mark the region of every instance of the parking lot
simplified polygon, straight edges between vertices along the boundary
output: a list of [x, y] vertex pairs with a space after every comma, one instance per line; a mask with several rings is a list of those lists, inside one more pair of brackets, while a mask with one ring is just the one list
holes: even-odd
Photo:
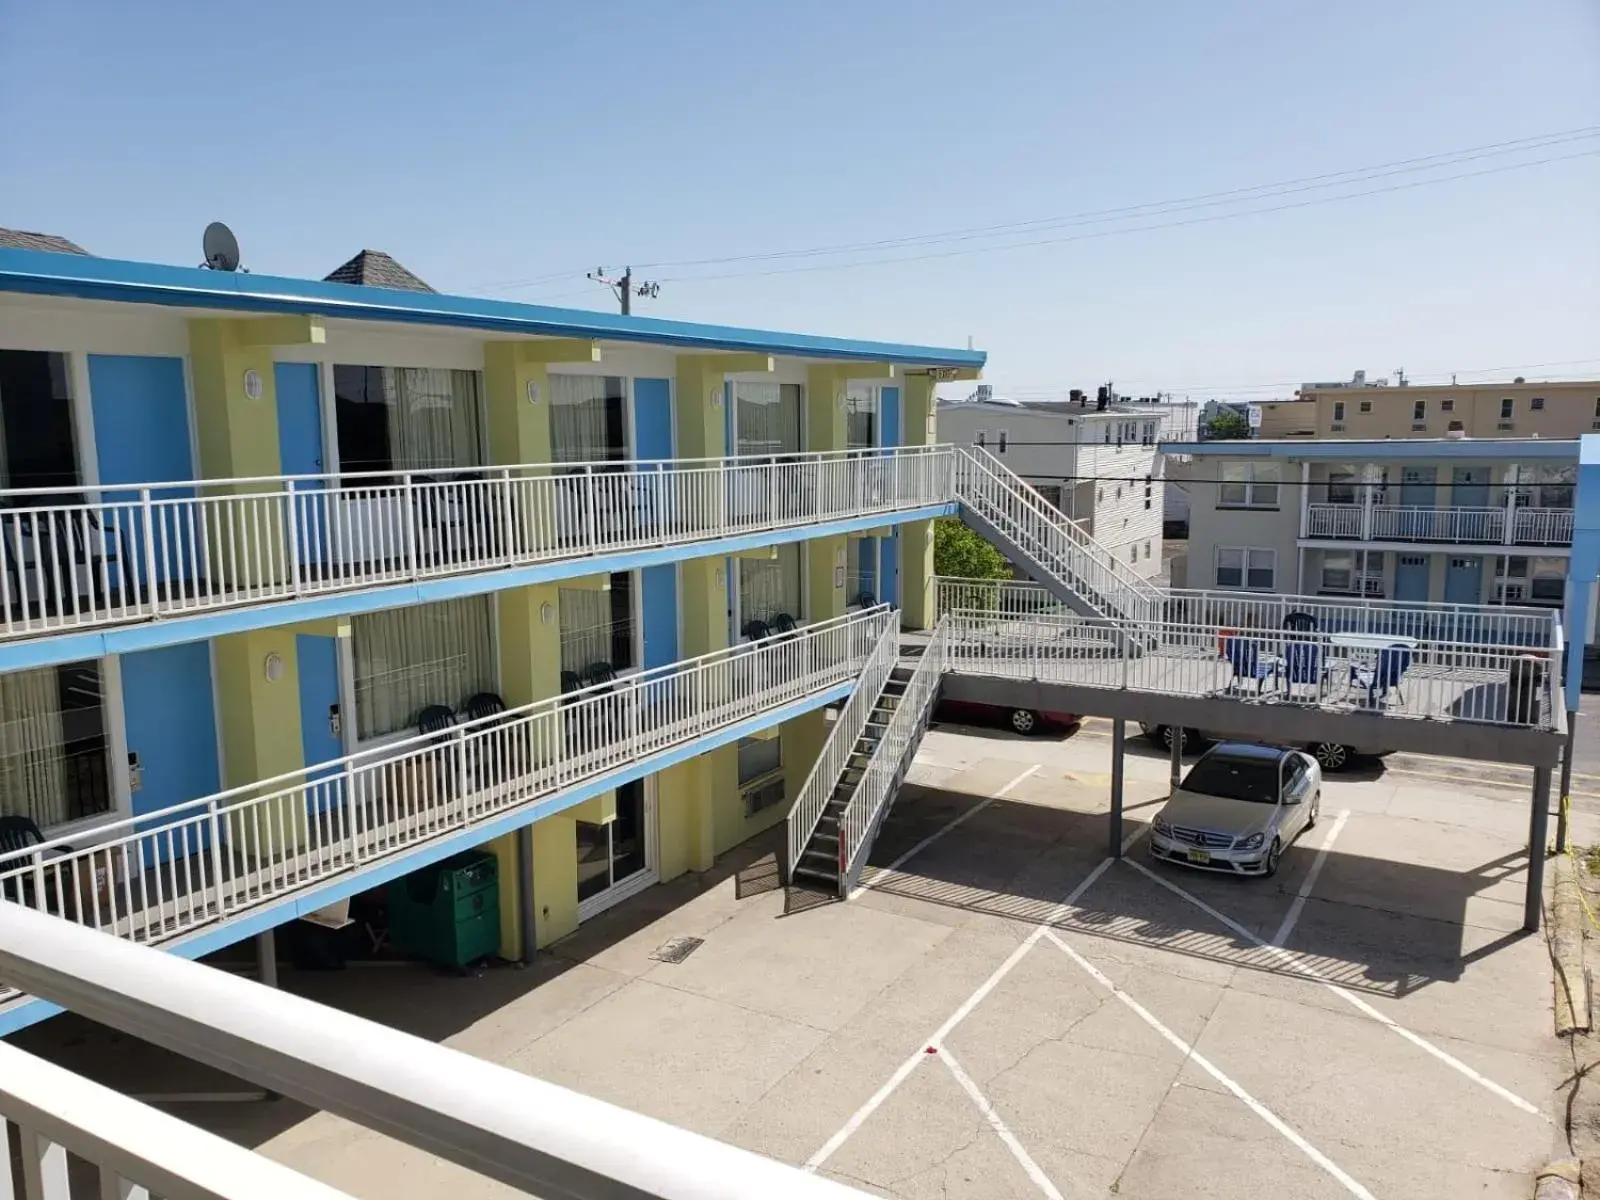
[[[551, 1080], [852, 1183], [868, 1192], [897, 1197], [1525, 1197], [1553, 1145], [1562, 1063], [1551, 1030], [1549, 964], [1541, 940], [1520, 934], [1526, 791], [1472, 780], [1459, 765], [1328, 779], [1319, 826], [1287, 854], [1276, 879], [1245, 881], [1150, 866], [1137, 843], [1166, 790], [1166, 757], [1134, 748], [1128, 759], [1129, 860], [1109, 862], [1104, 841], [1110, 749], [1092, 728], [1077, 736], [1025, 739], [946, 726], [929, 732], [909, 787], [879, 840], [864, 891], [848, 904], [795, 905], [777, 886], [773, 842], [746, 847], [708, 876], [654, 888], [588, 924], [531, 968], [453, 980], [410, 966], [284, 975], [284, 986]], [[507, 1190], [386, 1138], [285, 1101], [175, 1106], [176, 1111], [360, 1196], [500, 1196]], [[29, 1031], [22, 1043], [135, 1092], [212, 1092], [240, 1086], [68, 1017]], [[651, 953], [679, 934], [706, 939], [683, 963], [660, 963]], [[1591, 819], [1579, 814], [1579, 840], [1595, 840]]]

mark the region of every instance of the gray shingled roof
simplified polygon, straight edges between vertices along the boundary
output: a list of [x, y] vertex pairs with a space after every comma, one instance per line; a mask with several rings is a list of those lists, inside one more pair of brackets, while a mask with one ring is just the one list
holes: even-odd
[[363, 250], [325, 277], [326, 281], [433, 293], [434, 289], [385, 253], [371, 250]]
[[17, 230], [0, 227], [0, 248], [5, 248], [77, 254], [87, 256], [88, 252], [76, 244], [59, 236], [29, 231]]

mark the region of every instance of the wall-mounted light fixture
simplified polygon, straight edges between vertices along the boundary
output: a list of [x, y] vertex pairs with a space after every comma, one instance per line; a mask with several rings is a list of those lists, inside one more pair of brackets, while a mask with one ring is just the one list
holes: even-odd
[[536, 379], [529, 379], [526, 384], [526, 392], [528, 400], [531, 404], [539, 404], [541, 397], [541, 390], [539, 381]]
[[263, 669], [264, 677], [270, 683], [275, 683], [283, 678], [286, 668], [283, 658], [277, 652], [271, 652], [264, 658]]
[[242, 381], [243, 392], [247, 399], [254, 401], [260, 400], [264, 392], [264, 384], [260, 372], [252, 368], [244, 371]]
[[550, 602], [546, 601], [541, 604], [540, 611], [540, 619], [542, 624], [549, 624], [552, 620], [554, 616], [554, 607]]

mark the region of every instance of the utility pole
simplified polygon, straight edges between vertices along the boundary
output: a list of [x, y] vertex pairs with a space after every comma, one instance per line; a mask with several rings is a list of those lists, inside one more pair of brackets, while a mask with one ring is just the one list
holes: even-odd
[[614, 279], [606, 276], [603, 268], [598, 268], [586, 276], [591, 280], [608, 286], [618, 298], [622, 315], [626, 316], [631, 315], [631, 301], [634, 296], [642, 298], [654, 298], [659, 295], [660, 287], [657, 282], [646, 282], [634, 286], [631, 266], [625, 269], [621, 277]]

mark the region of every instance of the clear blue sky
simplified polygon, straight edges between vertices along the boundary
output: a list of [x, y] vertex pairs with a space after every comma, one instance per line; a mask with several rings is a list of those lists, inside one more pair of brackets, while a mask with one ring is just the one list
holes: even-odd
[[[361, 247], [386, 250], [440, 289], [605, 308], [608, 296], [574, 277], [517, 289], [505, 285], [587, 266], [684, 260], [902, 237], [1171, 200], [1600, 124], [1600, 7], [1590, 0], [1350, 0], [1326, 6], [1267, 0], [959, 4], [947, 0], [679, 3], [229, 3], [0, 0], [0, 224], [58, 232], [102, 255], [193, 264], [205, 222], [227, 219], [255, 271], [319, 277]], [[1527, 374], [1600, 376], [1600, 156], [1256, 216], [1110, 236], [1096, 223], [1044, 232], [1076, 241], [888, 265], [697, 281], [688, 276], [807, 264], [817, 260], [651, 270], [670, 281], [640, 312], [686, 318], [987, 348], [1002, 390], [1089, 385], [1110, 375], [1125, 389], [1221, 390], [1406, 367], [1412, 375], [1561, 362]], [[1524, 159], [1600, 149], [1593, 140], [1523, 155]]]

